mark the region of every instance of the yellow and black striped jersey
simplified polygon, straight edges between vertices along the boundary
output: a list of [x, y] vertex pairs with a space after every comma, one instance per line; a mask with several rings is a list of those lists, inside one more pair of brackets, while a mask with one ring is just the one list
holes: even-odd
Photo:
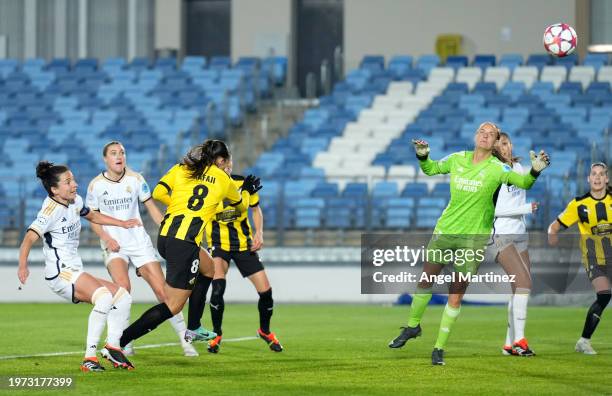
[[154, 198], [168, 205], [164, 219], [160, 226], [159, 235], [171, 237], [198, 244], [202, 241], [204, 227], [214, 216], [220, 203], [226, 200], [231, 204], [241, 207], [242, 197], [248, 200], [249, 194], [245, 192], [241, 195], [230, 177], [222, 170], [215, 165], [210, 167], [203, 177], [194, 180], [190, 175], [189, 170], [179, 163], [169, 170], [160, 180], [153, 193]]
[[565, 228], [569, 227], [577, 223], [581, 236], [581, 249], [585, 265], [594, 264], [604, 265], [608, 264], [612, 265], [612, 246], [611, 242], [612, 234], [612, 195], [608, 193], [602, 199], [596, 199], [589, 193], [571, 200], [563, 212], [558, 216], [557, 221]]
[[[205, 229], [208, 247], [213, 246], [222, 250], [235, 252], [249, 250], [252, 243], [252, 228], [249, 221], [248, 214], [248, 207], [255, 207], [259, 204], [259, 197], [257, 193], [249, 197], [249, 206], [243, 210], [234, 206], [230, 205], [228, 200], [225, 200], [219, 204], [213, 221], [207, 223]], [[233, 182], [238, 190], [244, 182], [244, 176], [232, 175]]]

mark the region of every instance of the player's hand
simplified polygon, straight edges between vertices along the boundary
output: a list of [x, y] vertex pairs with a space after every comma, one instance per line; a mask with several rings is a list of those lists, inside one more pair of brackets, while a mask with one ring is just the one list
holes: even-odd
[[548, 241], [549, 245], [554, 246], [556, 246], [558, 243], [558, 234], [556, 233], [550, 233], [549, 231], [548, 236]]
[[27, 265], [19, 265], [18, 270], [18, 278], [21, 283], [21, 284], [25, 284], [27, 279], [28, 278], [30, 273], [28, 268]]
[[122, 227], [127, 229], [128, 228], [132, 228], [142, 226], [142, 223], [137, 219], [128, 219], [130, 220], [123, 221]]
[[242, 186], [242, 190], [249, 192], [252, 196], [254, 194], [262, 188], [261, 182], [260, 178], [253, 175], [248, 175], [245, 179]]
[[425, 140], [417, 139], [413, 139], [412, 142], [414, 146], [417, 156], [423, 158], [423, 157], [427, 157], [429, 155], [430, 149], [428, 144]]
[[538, 209], [539, 203], [537, 202], [531, 202], [531, 207], [532, 213], [536, 213], [537, 209]]
[[550, 165], [550, 160], [548, 154], [541, 150], [537, 156], [532, 149], [530, 152], [530, 157], [532, 168], [534, 171], [539, 173]]
[[114, 252], [118, 252], [120, 250], [120, 246], [116, 240], [112, 238], [108, 238], [107, 240], [104, 240], [105, 245], [107, 250]]
[[253, 240], [250, 251], [254, 252], [260, 250], [263, 246], [264, 242], [262, 233], [256, 232], [253, 238]]

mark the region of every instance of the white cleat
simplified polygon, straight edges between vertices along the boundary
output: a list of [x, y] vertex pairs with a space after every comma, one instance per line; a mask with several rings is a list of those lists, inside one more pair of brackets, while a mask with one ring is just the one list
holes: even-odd
[[123, 348], [124, 354], [126, 356], [134, 356], [135, 354], [135, 352], [134, 347], [132, 341]]
[[596, 355], [597, 353], [592, 347], [590, 342], [591, 341], [583, 338], [580, 338], [576, 344], [575, 349], [576, 352], [583, 353], [589, 355]]
[[184, 356], [191, 357], [195, 357], [199, 356], [199, 354], [193, 345], [183, 340], [181, 340], [181, 345], [183, 349], [184, 353]]

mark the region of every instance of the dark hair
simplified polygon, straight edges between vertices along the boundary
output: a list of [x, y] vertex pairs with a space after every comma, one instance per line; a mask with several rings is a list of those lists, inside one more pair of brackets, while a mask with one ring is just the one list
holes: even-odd
[[105, 157], [107, 153], [109, 147], [113, 145], [120, 145], [123, 147], [122, 143], [118, 141], [111, 141], [107, 143], [106, 143], [103, 148], [103, 157]]
[[196, 179], [200, 179], [209, 169], [215, 163], [216, 159], [220, 157], [226, 160], [230, 159], [231, 155], [227, 146], [222, 140], [213, 140], [209, 139], [202, 144], [194, 147], [186, 154], [182, 161], [182, 164], [187, 167], [190, 173], [190, 177]]
[[38, 163], [36, 167], [36, 175], [41, 181], [43, 186], [51, 198], [53, 195], [51, 188], [53, 187], [57, 187], [59, 182], [59, 176], [63, 173], [69, 171], [68, 167], [64, 165], [55, 165], [51, 162], [42, 160]]

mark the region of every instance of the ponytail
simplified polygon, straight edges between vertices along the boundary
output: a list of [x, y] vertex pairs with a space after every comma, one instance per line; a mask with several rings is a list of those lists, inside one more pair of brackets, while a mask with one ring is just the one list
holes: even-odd
[[185, 156], [182, 161], [182, 164], [187, 167], [191, 178], [196, 179], [201, 179], [215, 162], [220, 157], [226, 160], [229, 160], [231, 156], [226, 144], [222, 141], [218, 140], [206, 140], [203, 144], [193, 147]]
[[64, 165], [55, 165], [51, 162], [47, 161], [40, 161], [36, 167], [36, 176], [40, 179], [43, 186], [47, 192], [50, 197], [54, 196], [51, 190], [52, 187], [57, 187], [59, 182], [59, 176], [63, 173], [69, 171], [68, 167]]

